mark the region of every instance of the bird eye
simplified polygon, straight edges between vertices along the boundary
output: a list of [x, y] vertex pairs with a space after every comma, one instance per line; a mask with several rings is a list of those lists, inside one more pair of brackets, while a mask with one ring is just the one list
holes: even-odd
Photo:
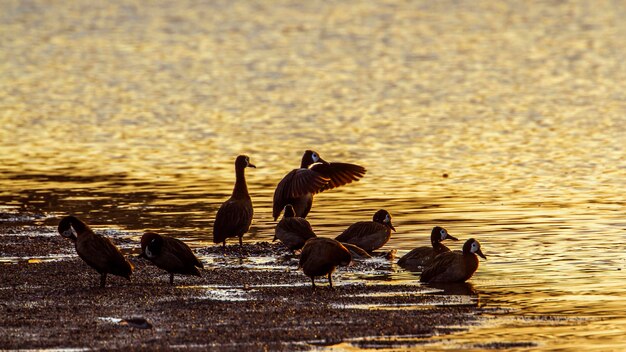
[[442, 240], [443, 239], [445, 239], [447, 235], [447, 234], [446, 230], [442, 229], [440, 232]]
[[319, 160], [319, 156], [315, 153], [313, 153], [312, 156], [313, 161], [316, 162]]

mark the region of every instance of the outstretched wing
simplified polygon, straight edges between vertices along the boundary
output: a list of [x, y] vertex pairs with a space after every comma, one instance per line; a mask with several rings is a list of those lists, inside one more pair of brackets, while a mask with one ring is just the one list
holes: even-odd
[[329, 182], [330, 179], [317, 172], [310, 169], [300, 168], [302, 169], [294, 169], [283, 178], [279, 183], [276, 188], [273, 199], [273, 212], [274, 218], [277, 218], [284, 207], [292, 199], [304, 196], [310, 193], [313, 194], [318, 193], [320, 189]]
[[311, 166], [310, 170], [320, 174], [324, 177], [329, 179], [329, 181], [316, 191], [311, 193], [316, 193], [321, 192], [345, 185], [354, 181], [357, 181], [365, 175], [366, 171], [364, 167], [358, 165], [346, 163], [331, 163], [327, 164], [319, 163]]

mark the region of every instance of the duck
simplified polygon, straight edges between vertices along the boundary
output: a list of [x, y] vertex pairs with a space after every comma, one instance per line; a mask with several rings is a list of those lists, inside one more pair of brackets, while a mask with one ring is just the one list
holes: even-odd
[[432, 246], [424, 246], [415, 248], [399, 259], [398, 265], [410, 271], [418, 271], [429, 264], [439, 254], [450, 251], [450, 249], [440, 242], [449, 239], [457, 242], [459, 239], [449, 234], [449, 233], [445, 228], [438, 226], [434, 226], [431, 232], [431, 237], [430, 237]]
[[187, 244], [180, 240], [172, 237], [165, 236], [152, 232], [146, 232], [141, 239], [141, 253], [139, 257], [149, 260], [159, 268], [167, 271], [170, 275], [169, 283], [173, 286], [174, 278], [174, 274], [201, 276], [199, 268], [203, 268], [203, 265], [194, 254]]
[[335, 238], [338, 242], [349, 243], [357, 246], [369, 253], [371, 253], [375, 250], [380, 248], [387, 243], [390, 238], [392, 229], [395, 233], [396, 230], [391, 221], [391, 216], [388, 211], [381, 209], [374, 214], [372, 221], [365, 221], [357, 222], [349, 226], [345, 231]]
[[294, 251], [301, 249], [309, 238], [317, 237], [308, 221], [303, 218], [295, 216], [295, 212], [291, 204], [287, 204], [284, 208], [283, 217], [277, 225], [275, 229], [275, 235], [273, 241], [279, 240], [291, 250]]
[[335, 240], [327, 238], [315, 237], [317, 238], [310, 238], [305, 244], [300, 255], [299, 268], [303, 269], [304, 274], [310, 277], [312, 281], [312, 289], [315, 290], [315, 277], [327, 275], [329, 283], [331, 289], [333, 289], [332, 278], [332, 274], [337, 266], [345, 266], [351, 264], [352, 257], [349, 251], [342, 244]]
[[471, 237], [464, 243], [462, 253], [455, 251], [445, 252], [436, 256], [432, 262], [424, 269], [420, 277], [420, 282], [433, 283], [458, 283], [467, 281], [476, 271], [479, 265], [479, 261], [477, 255], [486, 260], [488, 258], [483, 254], [479, 241]]
[[108, 274], [124, 277], [130, 281], [134, 266], [123, 256], [121, 252], [113, 243], [110, 239], [95, 233], [85, 222], [74, 216], [70, 215], [61, 219], [58, 226], [58, 231], [60, 235], [71, 240], [74, 243], [77, 254], [81, 259], [100, 274], [100, 288], [106, 287], [106, 279]]
[[231, 197], [221, 205], [217, 212], [213, 228], [213, 239], [214, 243], [222, 243], [225, 249], [227, 238], [238, 237], [240, 246], [243, 246], [242, 239], [243, 235], [248, 231], [252, 221], [253, 215], [253, 207], [246, 183], [244, 170], [248, 167], [255, 168], [257, 167], [250, 163], [249, 157], [245, 155], [240, 155], [235, 159], [236, 182]]
[[296, 216], [306, 218], [311, 209], [314, 195], [321, 192], [342, 186], [360, 179], [365, 175], [366, 171], [364, 167], [350, 163], [328, 162], [322, 159], [318, 152], [311, 150], [306, 150], [302, 156], [300, 168], [292, 170], [279, 182], [275, 190], [273, 198], [273, 213], [274, 221], [277, 220], [281, 212], [288, 203], [293, 206]]

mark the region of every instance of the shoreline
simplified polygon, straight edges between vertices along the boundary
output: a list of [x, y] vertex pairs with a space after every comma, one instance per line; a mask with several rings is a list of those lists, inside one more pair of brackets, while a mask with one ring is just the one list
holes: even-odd
[[[480, 322], [481, 310], [472, 298], [471, 284], [459, 285], [460, 292], [449, 291], [453, 295], [468, 295], [465, 301], [419, 284], [413, 285], [349, 278], [362, 272], [390, 272], [390, 259], [384, 257], [361, 261], [348, 268], [338, 268], [333, 277], [336, 288], [331, 291], [325, 279], [317, 278], [318, 290], [312, 291], [309, 278], [297, 269], [297, 259], [284, 251], [281, 245], [267, 242], [245, 243], [241, 256], [238, 245], [229, 245], [223, 255], [221, 245], [194, 250], [206, 266], [201, 277], [175, 275], [174, 287], [168, 284], [168, 274], [131, 253], [129, 257], [135, 268], [131, 281], [110, 275], [105, 289], [97, 287], [99, 275], [78, 258], [71, 243], [56, 234], [56, 229], [29, 221], [13, 222], [2, 221], [0, 225], [0, 256], [25, 259], [1, 263], [0, 289], [0, 349], [44, 348], [147, 349], [163, 348], [192, 349], [217, 348], [224, 350], [307, 350], [347, 343], [356, 348], [372, 345], [387, 348], [405, 348], [429, 343], [428, 337], [464, 330]], [[134, 328], [119, 321], [134, 317], [144, 318], [152, 325], [151, 329]], [[106, 233], [128, 255], [127, 247], [139, 245], [124, 236]]]

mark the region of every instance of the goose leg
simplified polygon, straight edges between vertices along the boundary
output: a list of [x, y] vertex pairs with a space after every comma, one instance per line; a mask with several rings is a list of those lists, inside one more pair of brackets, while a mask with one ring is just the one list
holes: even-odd
[[170, 275], [170, 285], [173, 285], [174, 278], [174, 274], [172, 272]]
[[100, 283], [100, 287], [103, 288], [105, 287], [106, 281], [107, 273], [103, 273], [101, 274]]
[[312, 289], [314, 292], [316, 288], [315, 281], [315, 277], [313, 276], [311, 276], [312, 284]]
[[334, 289], [333, 286], [332, 282], [332, 278], [331, 273], [328, 273], [328, 278], [331, 290], [332, 289]]

